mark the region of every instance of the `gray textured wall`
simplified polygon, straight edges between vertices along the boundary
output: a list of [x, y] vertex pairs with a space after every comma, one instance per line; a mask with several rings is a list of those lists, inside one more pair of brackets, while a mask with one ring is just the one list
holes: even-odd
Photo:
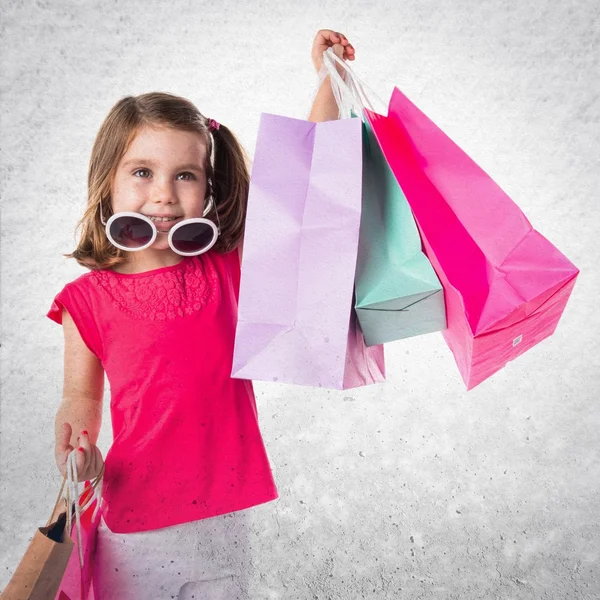
[[[282, 498], [253, 510], [251, 537], [255, 570], [249, 574], [252, 598], [415, 598], [588, 599], [600, 597], [599, 559], [599, 315], [600, 284], [597, 239], [600, 106], [598, 96], [600, 9], [596, 0], [467, 1], [285, 2], [210, 2], [2, 0], [2, 50], [1, 441], [0, 590], [51, 506], [60, 481], [53, 459], [53, 421], [62, 386], [62, 331], [44, 316], [55, 293], [83, 270], [60, 256], [73, 248], [73, 228], [84, 207], [87, 164], [94, 136], [109, 108], [123, 95], [163, 89], [191, 98], [204, 113], [230, 125], [252, 153], [261, 110], [305, 119], [316, 83], [309, 56], [311, 41], [318, 27], [335, 27], [347, 35], [357, 49], [356, 71], [386, 100], [396, 84], [499, 182], [541, 231], [583, 270], [557, 333], [467, 395], [451, 355], [439, 334], [393, 343], [385, 350], [390, 380], [384, 385], [344, 393], [256, 382], [261, 424]], [[108, 402], [100, 445], [106, 451], [110, 441]]]

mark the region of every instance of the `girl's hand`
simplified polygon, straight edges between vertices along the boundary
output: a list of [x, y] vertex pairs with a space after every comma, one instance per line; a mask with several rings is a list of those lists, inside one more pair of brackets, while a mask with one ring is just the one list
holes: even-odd
[[[78, 439], [80, 445], [79, 446], [76, 453], [76, 462], [78, 477], [78, 482], [83, 482], [94, 479], [101, 471], [104, 462], [100, 449], [90, 441], [88, 433], [82, 430]], [[72, 429], [70, 423], [63, 423], [62, 436], [55, 448], [55, 460], [61, 474], [66, 477], [66, 469], [67, 457], [74, 448], [70, 445], [70, 441], [72, 434]]]
[[[311, 56], [316, 72], [319, 73], [323, 63], [322, 57], [327, 48], [333, 47], [335, 54], [340, 58], [344, 60], [355, 60], [355, 50], [344, 35], [335, 31], [327, 29], [323, 29], [318, 31], [313, 42]], [[342, 67], [336, 63], [336, 67], [340, 73], [343, 71]]]

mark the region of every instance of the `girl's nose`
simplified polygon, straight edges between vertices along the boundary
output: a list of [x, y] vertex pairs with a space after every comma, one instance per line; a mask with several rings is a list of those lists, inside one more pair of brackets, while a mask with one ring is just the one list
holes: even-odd
[[177, 198], [173, 184], [169, 182], [163, 183], [157, 183], [154, 188], [152, 192], [152, 202], [159, 204], [173, 204], [177, 202]]

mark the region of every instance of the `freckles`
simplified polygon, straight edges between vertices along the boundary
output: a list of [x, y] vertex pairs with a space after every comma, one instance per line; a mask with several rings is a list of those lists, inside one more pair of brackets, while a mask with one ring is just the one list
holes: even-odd
[[122, 180], [120, 176], [116, 176], [111, 187], [111, 197], [113, 200], [117, 199], [122, 196], [123, 190], [123, 184]]

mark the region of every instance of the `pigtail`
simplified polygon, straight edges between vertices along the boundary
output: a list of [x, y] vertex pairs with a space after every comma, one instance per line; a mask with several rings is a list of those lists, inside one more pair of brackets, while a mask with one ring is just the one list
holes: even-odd
[[[218, 129], [213, 129], [210, 133], [213, 143], [213, 171], [210, 175], [211, 188], [209, 192], [212, 196], [209, 211], [206, 216], [216, 224], [221, 223], [221, 233], [215, 245], [215, 250], [221, 253], [225, 253], [231, 251], [237, 247], [243, 238], [246, 215], [250, 176], [249, 171], [249, 160], [245, 151], [235, 135], [225, 126], [221, 124]], [[215, 211], [215, 207], [218, 211], [218, 219]]]

